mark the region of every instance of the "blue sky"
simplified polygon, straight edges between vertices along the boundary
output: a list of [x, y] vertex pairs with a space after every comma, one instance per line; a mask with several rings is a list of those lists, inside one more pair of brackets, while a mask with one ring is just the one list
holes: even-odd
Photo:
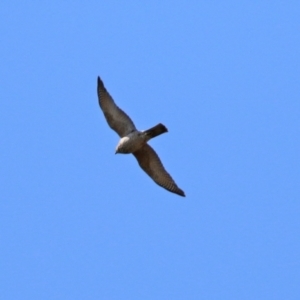
[[[174, 1], [112, 1], [66, 2], [4, 1], [0, 4], [1, 65], [0, 72], [0, 137], [1, 141], [0, 172], [1, 197], [0, 206], [0, 287], [1, 299], [73, 299], [300, 299], [300, 190], [299, 186], [300, 164], [299, 116], [300, 44], [299, 1]], [[155, 184], [138, 166], [132, 155], [113, 155], [119, 138], [107, 125], [97, 101], [96, 83], [99, 74], [117, 104], [130, 115], [139, 129], [148, 129], [161, 121], [170, 131], [151, 142], [167, 169], [186, 194], [186, 199], [170, 193]]]

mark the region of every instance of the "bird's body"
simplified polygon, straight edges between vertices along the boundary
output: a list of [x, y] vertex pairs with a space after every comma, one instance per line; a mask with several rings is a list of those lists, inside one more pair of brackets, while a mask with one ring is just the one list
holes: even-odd
[[116, 152], [114, 153], [129, 154], [130, 154], [138, 150], [147, 142], [146, 137], [142, 132], [138, 131], [133, 131], [135, 132], [130, 133], [124, 137], [121, 138], [116, 148]]
[[127, 135], [121, 138], [116, 148], [116, 153], [128, 154], [133, 153], [141, 148], [151, 139], [163, 133], [167, 132], [167, 128], [163, 125], [159, 124], [154, 127], [145, 131], [141, 131], [135, 130]]
[[181, 196], [185, 196], [184, 192], [178, 187], [170, 175], [166, 171], [161, 162], [157, 154], [147, 142], [151, 139], [163, 133], [167, 132], [167, 128], [161, 123], [147, 130], [143, 131], [137, 130], [134, 124], [127, 114], [120, 109], [115, 103], [105, 88], [102, 80], [98, 76], [98, 87], [97, 87], [99, 102], [101, 108], [110, 127], [117, 132], [120, 137], [119, 143], [116, 148], [116, 153], [128, 154], [132, 153], [136, 158], [141, 168], [159, 185], [172, 192]]

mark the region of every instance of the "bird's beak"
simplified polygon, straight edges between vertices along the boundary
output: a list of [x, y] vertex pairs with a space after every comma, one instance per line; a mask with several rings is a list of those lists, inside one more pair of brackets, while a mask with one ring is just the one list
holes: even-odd
[[119, 152], [116, 150], [115, 153], [116, 154]]

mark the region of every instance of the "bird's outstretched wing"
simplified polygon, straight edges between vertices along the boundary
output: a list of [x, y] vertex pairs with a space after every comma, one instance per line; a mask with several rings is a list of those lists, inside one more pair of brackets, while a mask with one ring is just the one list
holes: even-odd
[[102, 80], [98, 76], [98, 81], [97, 90], [98, 94], [99, 104], [104, 114], [108, 124], [113, 130], [117, 132], [120, 137], [123, 137], [131, 132], [137, 130], [133, 122], [126, 113], [121, 110], [114, 102], [114, 101], [104, 86]]
[[180, 189], [172, 178], [165, 169], [158, 156], [151, 146], [146, 143], [142, 148], [132, 154], [136, 157], [136, 158], [140, 166], [156, 183], [169, 191], [185, 197], [184, 191]]

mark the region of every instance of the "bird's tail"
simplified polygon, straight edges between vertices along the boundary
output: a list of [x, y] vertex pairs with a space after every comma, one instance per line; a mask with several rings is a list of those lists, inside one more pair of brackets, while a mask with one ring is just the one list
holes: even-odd
[[149, 129], [144, 131], [149, 138], [150, 139], [155, 137], [166, 132], [168, 132], [167, 128], [162, 124], [160, 122], [159, 124]]

